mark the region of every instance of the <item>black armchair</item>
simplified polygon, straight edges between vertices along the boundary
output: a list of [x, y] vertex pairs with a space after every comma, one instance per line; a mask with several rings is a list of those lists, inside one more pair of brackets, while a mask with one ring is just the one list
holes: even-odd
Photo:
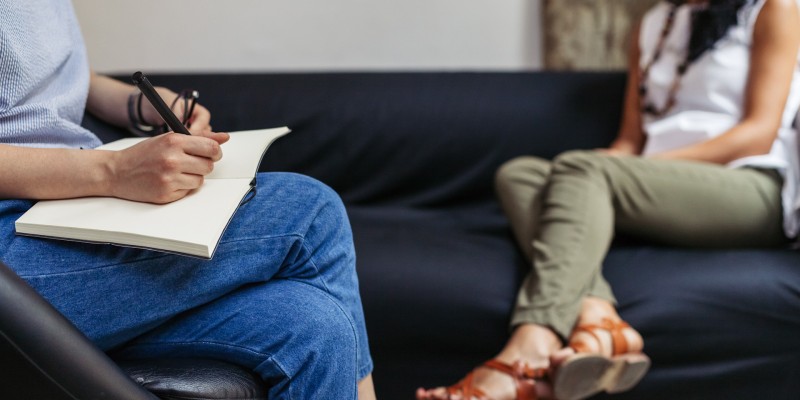
[[241, 367], [213, 360], [199, 359], [162, 359], [113, 361], [6, 265], [0, 263], [0, 371], [0, 399], [103, 399], [126, 400], [174, 399], [267, 399], [266, 386], [256, 375]]

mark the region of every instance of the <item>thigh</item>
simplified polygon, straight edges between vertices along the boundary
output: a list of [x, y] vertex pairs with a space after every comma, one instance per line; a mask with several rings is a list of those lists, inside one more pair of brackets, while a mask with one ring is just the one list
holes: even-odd
[[163, 323], [176, 315], [221, 297], [245, 285], [280, 278], [297, 279], [337, 295], [341, 302], [358, 314], [360, 310], [350, 230], [341, 204], [331, 190], [310, 179], [291, 174], [259, 174], [258, 193], [237, 211], [228, 227], [212, 260], [114, 246], [22, 237], [13, 234], [13, 223], [32, 203], [6, 200], [0, 204], [0, 222], [3, 231], [0, 240], [0, 257], [90, 338], [104, 349], [112, 348]]
[[782, 229], [781, 178], [773, 172], [746, 168], [732, 169], [713, 164], [700, 162], [657, 160], [635, 157], [613, 157], [597, 155], [597, 164], [610, 189], [615, 216], [615, 229], [620, 232], [663, 244], [699, 247], [779, 246], [787, 243]]

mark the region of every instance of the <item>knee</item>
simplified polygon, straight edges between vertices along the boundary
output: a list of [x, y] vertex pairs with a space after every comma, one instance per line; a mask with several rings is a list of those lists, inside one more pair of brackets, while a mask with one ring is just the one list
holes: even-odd
[[274, 179], [275, 187], [279, 188], [283, 193], [283, 201], [290, 205], [298, 211], [302, 211], [309, 215], [324, 213], [326, 218], [340, 224], [347, 221], [346, 212], [342, 201], [340, 197], [331, 187], [316, 179], [305, 175], [294, 173], [270, 173], [270, 178]]
[[275, 279], [264, 285], [253, 286], [247, 293], [257, 293], [257, 297], [242, 297], [243, 302], [236, 305], [243, 308], [236, 313], [253, 321], [242, 336], [243, 341], [259, 341], [254, 346], [258, 353], [265, 355], [256, 369], [266, 381], [286, 380], [285, 388], [293, 393], [292, 398], [343, 398], [340, 393], [354, 393], [359, 372], [360, 350], [359, 344], [362, 339], [359, 334], [358, 326], [339, 300], [320, 287], [292, 279]]
[[312, 177], [302, 174], [286, 172], [278, 172], [266, 174], [281, 187], [292, 193], [292, 196], [298, 199], [313, 199], [320, 202], [342, 203], [340, 197], [334, 190], [324, 183]]
[[312, 253], [316, 253], [317, 267], [321, 269], [335, 268], [347, 268], [350, 274], [355, 274], [355, 254], [351, 226], [345, 207], [340, 197], [332, 188], [313, 178], [299, 174], [285, 173], [281, 178], [281, 184], [288, 189], [288, 196], [281, 199], [290, 205], [291, 212], [297, 215], [297, 223], [294, 227], [302, 237]]
[[558, 175], [564, 175], [562, 174], [584, 176], [591, 175], [598, 172], [602, 172], [607, 156], [594, 151], [586, 150], [573, 150], [562, 153], [553, 160], [553, 169], [552, 173]]
[[518, 182], [528, 179], [531, 175], [542, 174], [549, 174], [550, 166], [550, 162], [542, 159], [530, 156], [521, 156], [505, 162], [498, 168], [495, 174], [495, 186], [498, 191], [502, 193], [506, 189], [512, 187]]
[[322, 329], [323, 334], [320, 339], [319, 348], [324, 349], [332, 355], [338, 353], [349, 359], [355, 359], [357, 345], [356, 328], [353, 322], [341, 308], [337, 308], [324, 315], [319, 314], [316, 319], [312, 320], [317, 329]]
[[343, 373], [357, 370], [358, 348], [358, 331], [355, 323], [337, 301], [325, 294], [319, 292], [314, 294], [306, 293], [306, 304], [291, 312], [296, 313], [293, 319], [293, 333], [295, 337], [305, 344], [305, 361], [309, 363], [317, 363], [323, 360], [335, 365], [334, 369]]
[[527, 162], [533, 157], [521, 156], [523, 157], [518, 157], [505, 162], [498, 168], [495, 174], [495, 181], [497, 185], [502, 185], [512, 180], [519, 175], [525, 173]]

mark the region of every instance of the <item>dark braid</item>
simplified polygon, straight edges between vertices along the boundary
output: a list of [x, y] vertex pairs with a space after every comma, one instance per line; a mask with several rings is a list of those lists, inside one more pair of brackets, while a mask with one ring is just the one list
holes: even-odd
[[[690, 40], [687, 61], [692, 63], [708, 50], [712, 48], [727, 33], [730, 28], [738, 23], [738, 13], [741, 8], [754, 0], [710, 0], [708, 7], [697, 12], [694, 16], [692, 23], [692, 32]], [[669, 0], [675, 4], [682, 4], [686, 2], [685, 0]]]

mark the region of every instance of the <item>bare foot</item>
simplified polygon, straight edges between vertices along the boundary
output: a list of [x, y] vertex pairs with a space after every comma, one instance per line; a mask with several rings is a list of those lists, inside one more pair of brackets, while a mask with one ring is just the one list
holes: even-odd
[[[615, 323], [623, 322], [621, 318], [612, 304], [605, 300], [594, 297], [588, 297], [583, 300], [581, 312], [576, 326], [597, 325], [601, 325], [605, 319]], [[577, 348], [581, 348], [583, 352], [597, 353], [606, 356], [612, 356], [614, 348], [611, 333], [605, 330], [593, 330], [594, 334], [581, 330], [574, 333], [570, 338], [569, 342], [570, 346]], [[628, 327], [621, 331], [624, 338], [627, 343], [627, 352], [642, 352], [644, 344], [641, 335], [632, 328]]]
[[623, 392], [632, 388], [644, 377], [650, 366], [650, 359], [642, 353], [643, 343], [641, 335], [623, 321], [610, 302], [597, 298], [590, 297], [583, 300], [581, 312], [575, 328], [569, 340], [569, 346], [578, 354], [568, 355], [564, 358], [553, 357], [553, 390], [557, 397], [563, 400], [573, 400], [584, 399], [602, 391], [613, 393]]
[[[556, 354], [560, 357], [565, 357], [571, 354], [571, 350], [562, 350], [562, 354], [557, 352], [562, 346], [559, 339], [551, 329], [537, 325], [525, 324], [517, 327], [505, 347], [494, 359], [510, 365], [518, 361], [525, 362], [530, 368], [546, 368], [550, 366], [550, 357]], [[516, 398], [516, 389], [513, 378], [506, 374], [488, 368], [480, 367], [474, 371], [474, 386], [491, 398], [497, 400], [512, 400]], [[471, 399], [463, 399], [457, 395], [448, 398], [447, 388], [443, 387], [432, 389], [418, 389], [416, 395], [417, 400], [442, 400], [446, 399], [461, 400], [473, 400]], [[552, 391], [548, 384], [542, 381], [536, 383], [536, 389], [539, 399], [552, 398]]]

